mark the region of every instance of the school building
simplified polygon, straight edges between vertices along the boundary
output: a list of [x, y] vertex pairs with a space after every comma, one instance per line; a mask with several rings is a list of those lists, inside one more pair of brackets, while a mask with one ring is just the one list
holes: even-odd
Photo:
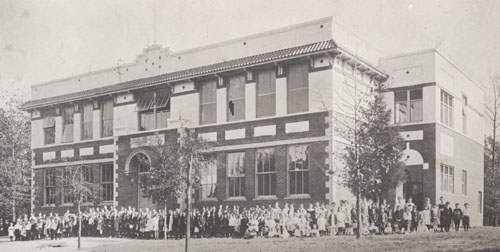
[[[420, 199], [428, 196], [434, 203], [442, 194], [451, 202], [469, 202], [478, 215], [472, 217], [473, 224], [480, 225], [482, 218], [483, 165], [482, 90], [435, 50], [381, 59], [378, 66], [371, 64], [337, 43], [331, 17], [174, 53], [159, 45], [149, 46], [130, 63], [32, 86], [32, 99], [22, 107], [31, 113], [33, 163], [32, 210], [36, 212], [75, 210], [71, 197], [65, 194], [65, 184], [55, 178], [68, 166], [80, 165], [85, 167], [85, 179], [99, 185], [99, 200], [84, 204], [90, 206], [132, 206], [138, 208], [156, 208], [156, 203], [144, 198], [139, 186], [141, 173], [148, 170], [137, 161], [142, 157], [151, 158], [151, 147], [159, 143], [177, 143], [181, 127], [192, 128], [201, 139], [217, 143], [212, 152], [206, 155], [208, 167], [202, 177], [202, 187], [194, 193], [194, 205], [242, 205], [326, 202], [352, 199], [352, 194], [342, 186], [338, 175], [343, 168], [335, 153], [342, 151], [347, 143], [337, 129], [341, 122], [348, 122], [358, 98], [372, 95], [374, 86], [381, 81], [388, 86], [387, 103], [394, 112], [394, 123], [400, 126], [407, 148], [405, 152], [409, 181], [398, 187], [398, 195]], [[170, 207], [177, 207], [183, 201], [172, 201]]]

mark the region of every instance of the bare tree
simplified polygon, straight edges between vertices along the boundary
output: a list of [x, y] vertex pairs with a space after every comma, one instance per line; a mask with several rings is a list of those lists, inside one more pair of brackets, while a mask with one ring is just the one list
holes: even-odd
[[60, 168], [57, 178], [58, 183], [62, 185], [64, 189], [63, 192], [63, 197], [66, 197], [67, 201], [76, 203], [77, 209], [78, 233], [78, 248], [82, 247], [81, 246], [81, 220], [82, 216], [81, 211], [81, 207], [82, 203], [87, 202], [93, 202], [98, 196], [99, 189], [97, 183], [94, 183], [93, 168], [92, 166], [76, 165], [70, 165], [61, 169]]

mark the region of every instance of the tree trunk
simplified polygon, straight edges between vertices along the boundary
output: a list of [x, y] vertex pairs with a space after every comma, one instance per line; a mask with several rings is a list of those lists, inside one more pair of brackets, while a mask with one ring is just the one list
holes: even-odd
[[81, 212], [80, 201], [78, 201], [77, 204], [78, 220], [78, 249], [80, 249], [81, 245]]
[[13, 222], [17, 223], [16, 220], [17, 222], [16, 216], [16, 212], [15, 201], [13, 201], [12, 204], [12, 214]]
[[358, 227], [356, 235], [356, 239], [357, 237], [359, 239], [361, 236], [362, 224], [361, 220], [362, 220], [361, 216], [361, 212], [360, 195], [360, 190], [358, 185], [358, 190], [356, 196], [356, 207], [357, 217]]
[[193, 158], [191, 154], [191, 156], [190, 163], [188, 168], [187, 189], [186, 194], [187, 192], [187, 199], [186, 218], [186, 231], [185, 248], [185, 252], [188, 252], [188, 245], [190, 237], [190, 223], [191, 199], [191, 176], [192, 162]]
[[167, 238], [167, 227], [168, 229], [167, 224], [167, 202], [165, 199], [164, 208], [164, 240], [168, 239]]

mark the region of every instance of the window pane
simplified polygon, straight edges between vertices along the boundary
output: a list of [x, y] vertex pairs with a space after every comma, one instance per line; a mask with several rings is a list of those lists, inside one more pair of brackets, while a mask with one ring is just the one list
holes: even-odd
[[276, 99], [275, 95], [276, 91], [276, 78], [274, 70], [268, 70], [266, 71], [262, 71], [257, 73], [257, 107], [256, 112], [257, 117], [275, 116], [276, 111]]
[[275, 116], [276, 114], [276, 97], [274, 93], [273, 94], [261, 95], [257, 96], [257, 102], [256, 115], [258, 118], [263, 117]]
[[245, 118], [245, 75], [239, 75], [237, 76], [233, 76], [228, 79], [227, 91], [228, 93], [228, 121], [241, 120]]
[[301, 63], [288, 66], [287, 71], [287, 97], [288, 113], [295, 113], [304, 112], [308, 111], [309, 99], [309, 93], [308, 89], [309, 85], [308, 81], [309, 67], [308, 63]]
[[296, 185], [295, 187], [296, 181], [295, 177], [296, 173], [294, 172], [290, 172], [289, 175], [289, 189], [290, 187], [289, 193], [291, 194], [295, 194], [296, 192]]
[[303, 172], [303, 190], [304, 188], [303, 192], [304, 194], [308, 194], [309, 192], [309, 173], [310, 172], [307, 171]]
[[113, 134], [113, 100], [105, 100], [107, 101], [103, 101], [101, 105], [102, 109], [102, 136], [105, 137], [112, 136]]
[[406, 102], [407, 100], [407, 91], [397, 91], [399, 92], [395, 92], [394, 95], [395, 102]]
[[418, 89], [416, 90], [411, 90], [410, 93], [410, 100], [417, 100], [422, 99], [422, 89]]
[[276, 195], [276, 173], [271, 173], [270, 176], [270, 184], [271, 190], [270, 195]]
[[263, 181], [264, 183], [263, 176], [265, 175], [259, 175], [257, 176], [258, 178], [258, 195], [264, 195], [263, 192]]
[[423, 119], [423, 104], [422, 100], [417, 100], [415, 101], [411, 101], [410, 104], [410, 120], [411, 122], [420, 121]]

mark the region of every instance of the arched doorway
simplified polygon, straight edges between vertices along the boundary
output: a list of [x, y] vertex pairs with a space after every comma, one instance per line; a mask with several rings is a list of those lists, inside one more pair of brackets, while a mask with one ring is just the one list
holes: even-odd
[[402, 157], [405, 163], [405, 172], [407, 176], [407, 181], [402, 184], [401, 190], [398, 196], [402, 196], [406, 200], [411, 197], [413, 201], [417, 206], [418, 210], [422, 209], [424, 201], [424, 171], [428, 166], [428, 164], [424, 162], [422, 155], [416, 150], [410, 149], [408, 141], [406, 144], [406, 148], [403, 152], [403, 156]]
[[145, 152], [141, 151], [133, 152], [129, 157], [127, 164], [127, 171], [132, 181], [135, 181], [135, 189], [137, 193], [137, 206], [136, 204], [137, 209], [141, 209], [150, 208], [148, 209], [156, 208], [156, 204], [153, 204], [152, 200], [146, 197], [142, 189], [141, 185], [142, 181], [141, 179], [145, 174], [145, 173], [149, 172], [149, 164], [151, 163], [151, 159], [149, 155]]

